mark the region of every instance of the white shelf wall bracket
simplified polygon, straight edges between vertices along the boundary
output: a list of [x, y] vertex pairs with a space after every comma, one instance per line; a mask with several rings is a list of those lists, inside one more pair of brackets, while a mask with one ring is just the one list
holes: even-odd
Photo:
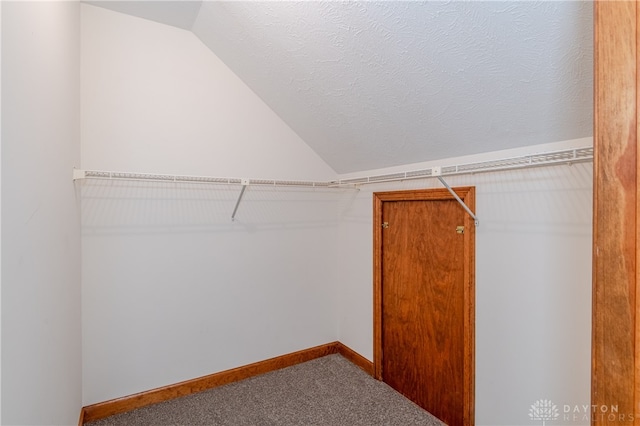
[[249, 179], [242, 179], [241, 181], [242, 187], [239, 195], [232, 213], [231, 218], [232, 221], [235, 221], [235, 218], [237, 211], [242, 199], [246, 189], [250, 182]]
[[74, 181], [87, 178], [84, 170], [76, 169], [78, 168], [73, 168], [73, 179]]
[[479, 225], [479, 220], [477, 217], [471, 210], [457, 194], [444, 179], [440, 176], [436, 176], [438, 179], [446, 188], [458, 202], [465, 210], [474, 220], [474, 223], [477, 228]]

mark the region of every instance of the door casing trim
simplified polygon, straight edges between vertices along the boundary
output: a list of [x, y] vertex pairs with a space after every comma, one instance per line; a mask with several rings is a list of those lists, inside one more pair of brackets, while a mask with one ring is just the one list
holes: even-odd
[[[383, 350], [382, 339], [382, 215], [383, 203], [397, 201], [427, 201], [450, 200], [456, 201], [447, 189], [422, 189], [418, 190], [405, 190], [373, 193], [373, 208], [374, 212], [373, 223], [373, 286], [374, 342], [373, 355], [374, 377], [379, 380], [383, 380], [382, 367]], [[465, 228], [464, 257], [464, 303], [465, 307], [464, 320], [465, 327], [464, 336], [464, 398], [464, 425], [471, 426], [475, 421], [475, 225], [472, 217], [465, 213], [464, 224]], [[475, 212], [475, 186], [452, 188], [471, 210]]]

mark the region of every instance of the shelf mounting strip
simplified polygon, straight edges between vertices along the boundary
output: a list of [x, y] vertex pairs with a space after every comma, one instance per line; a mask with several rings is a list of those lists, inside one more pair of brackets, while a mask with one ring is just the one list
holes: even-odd
[[[377, 175], [340, 179], [332, 181], [319, 181], [256, 179], [226, 178], [203, 176], [174, 175], [73, 169], [73, 181], [88, 179], [165, 182], [228, 185], [242, 185], [242, 189], [235, 206], [232, 216], [234, 218], [245, 191], [249, 185], [296, 187], [329, 188], [357, 188], [362, 185], [438, 177], [449, 191], [456, 195], [441, 176], [447, 176], [509, 170], [563, 164], [569, 164], [593, 161], [593, 147], [583, 147], [532, 154], [487, 161], [446, 166], [436, 166], [429, 168]], [[478, 219], [464, 203], [459, 200], [465, 209], [474, 219], [477, 225]]]

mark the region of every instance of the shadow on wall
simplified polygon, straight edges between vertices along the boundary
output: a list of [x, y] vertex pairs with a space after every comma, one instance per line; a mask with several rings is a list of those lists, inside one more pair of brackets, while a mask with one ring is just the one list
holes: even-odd
[[84, 180], [77, 183], [80, 200], [83, 235], [108, 234], [215, 232], [256, 232], [273, 229], [308, 228], [336, 226], [344, 206], [352, 201], [355, 190], [340, 188], [294, 188], [251, 185], [247, 187], [234, 220], [230, 219], [241, 190], [240, 186], [133, 181]]

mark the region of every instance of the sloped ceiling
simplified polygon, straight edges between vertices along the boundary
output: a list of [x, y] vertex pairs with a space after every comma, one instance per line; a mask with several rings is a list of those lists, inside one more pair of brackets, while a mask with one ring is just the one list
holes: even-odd
[[132, 2], [90, 2], [97, 5], [191, 30], [218, 56], [339, 174], [591, 136], [592, 132], [593, 4], [587, 1], [425, 2], [416, 1], [352, 2], [322, 2], [312, 1], [278, 2], [207, 1], [199, 2], [184, 1]]
[[127, 1], [116, 0], [98, 1], [84, 0], [85, 3], [103, 7], [119, 12], [165, 24], [188, 30], [192, 28], [201, 6], [202, 1], [179, 1], [149, 0]]

